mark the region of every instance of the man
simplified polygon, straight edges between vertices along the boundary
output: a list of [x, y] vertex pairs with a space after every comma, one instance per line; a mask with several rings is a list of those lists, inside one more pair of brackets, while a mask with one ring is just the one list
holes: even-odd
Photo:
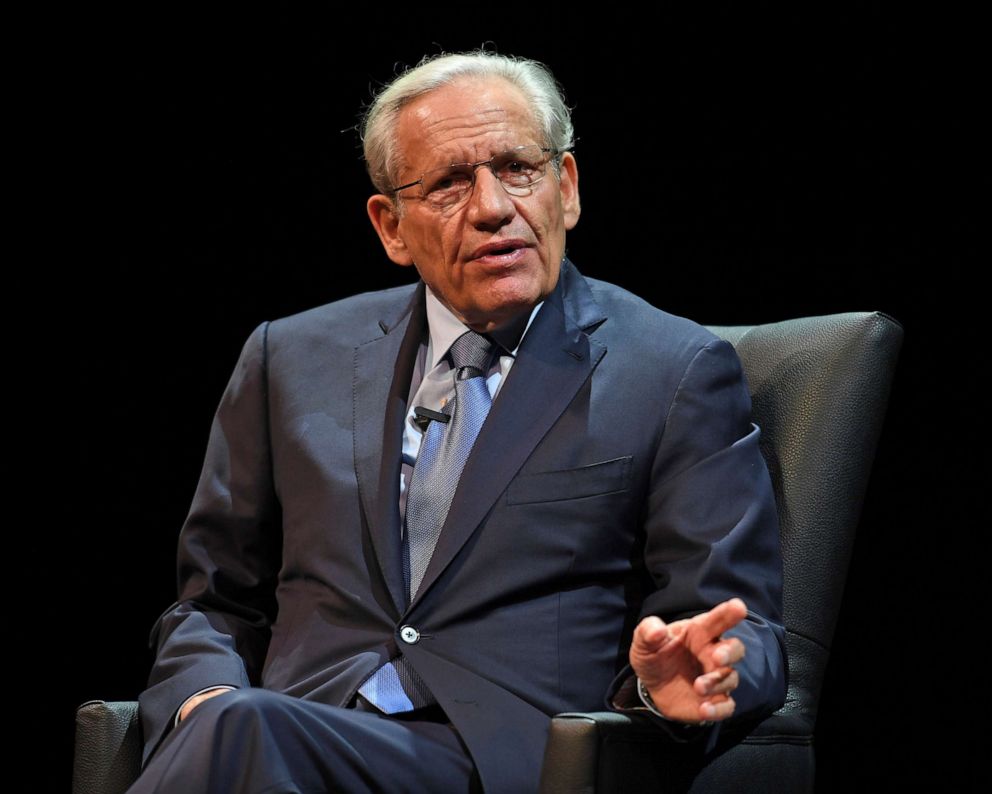
[[398, 78], [379, 95], [366, 117], [363, 140], [370, 174], [380, 192], [368, 199], [368, 213], [391, 261], [418, 269], [421, 284], [352, 298], [259, 327], [248, 341], [216, 415], [201, 481], [179, 544], [179, 599], [155, 625], [158, 657], [141, 704], [148, 766], [133, 791], [474, 790], [522, 792], [536, 789], [550, 716], [559, 711], [631, 707], [653, 716], [661, 738], [704, 739], [730, 716], [758, 716], [781, 705], [784, 689], [778, 539], [772, 494], [740, 366], [730, 344], [615, 287], [583, 278], [564, 256], [566, 233], [579, 219], [578, 173], [568, 112], [548, 71], [538, 64], [484, 53], [437, 57]]

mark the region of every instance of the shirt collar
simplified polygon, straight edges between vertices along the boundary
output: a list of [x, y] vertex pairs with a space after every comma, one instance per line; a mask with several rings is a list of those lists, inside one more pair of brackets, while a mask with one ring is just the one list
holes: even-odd
[[[428, 285], [426, 291], [426, 309], [429, 332], [429, 340], [425, 372], [431, 371], [447, 353], [451, 345], [457, 338], [470, 329], [459, 320], [434, 294]], [[535, 306], [527, 317], [525, 324], [521, 323], [519, 318], [505, 326], [492, 332], [490, 336], [514, 357], [522, 341], [544, 301]]]

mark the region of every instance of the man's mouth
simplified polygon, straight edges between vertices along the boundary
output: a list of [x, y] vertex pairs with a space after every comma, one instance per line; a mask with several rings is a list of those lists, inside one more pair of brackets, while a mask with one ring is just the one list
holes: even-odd
[[470, 258], [475, 260], [493, 264], [504, 264], [516, 261], [526, 249], [527, 245], [524, 240], [509, 240], [495, 241], [482, 246], [475, 251]]

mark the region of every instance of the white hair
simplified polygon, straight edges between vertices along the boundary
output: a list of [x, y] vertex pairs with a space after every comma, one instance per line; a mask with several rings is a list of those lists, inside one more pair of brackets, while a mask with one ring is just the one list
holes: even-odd
[[[428, 56], [384, 87], [375, 97], [365, 114], [361, 126], [364, 155], [371, 180], [380, 193], [388, 193], [395, 185], [399, 167], [397, 151], [396, 128], [399, 116], [404, 107], [416, 98], [464, 77], [499, 77], [517, 87], [527, 99], [543, 136], [546, 147], [562, 151], [573, 147], [574, 130], [561, 88], [546, 65], [533, 60], [478, 50], [473, 52]], [[556, 158], [553, 162], [557, 171], [558, 163]]]

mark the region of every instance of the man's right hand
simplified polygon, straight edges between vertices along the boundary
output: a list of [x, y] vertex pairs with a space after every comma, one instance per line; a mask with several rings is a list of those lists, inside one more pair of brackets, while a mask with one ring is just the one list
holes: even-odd
[[199, 704], [211, 698], [234, 690], [229, 687], [218, 687], [199, 694], [189, 699], [182, 707], [179, 712], [179, 722], [183, 721], [192, 711]]

